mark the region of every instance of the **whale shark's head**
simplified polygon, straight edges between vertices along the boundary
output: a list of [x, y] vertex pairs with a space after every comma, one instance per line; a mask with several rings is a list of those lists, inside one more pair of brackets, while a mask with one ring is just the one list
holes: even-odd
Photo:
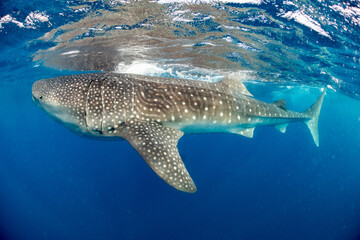
[[73, 77], [60, 77], [41, 80], [35, 82], [32, 87], [32, 94], [33, 100], [38, 106], [44, 110], [51, 116], [63, 124], [70, 129], [76, 132], [86, 132], [86, 95], [89, 83], [89, 81], [84, 79], [80, 79]]

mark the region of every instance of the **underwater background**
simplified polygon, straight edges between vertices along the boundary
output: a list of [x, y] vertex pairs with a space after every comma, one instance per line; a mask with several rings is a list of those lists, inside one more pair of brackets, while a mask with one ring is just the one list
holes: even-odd
[[[254, 0], [228, 1], [87, 1], [1, 0], [0, 5], [0, 240], [51, 239], [273, 239], [360, 240], [360, 11], [360, 1], [334, 1], [312, 0], [284, 1]], [[268, 102], [286, 98], [288, 110], [304, 111], [321, 95], [321, 89], [327, 88], [319, 122], [320, 147], [316, 148], [309, 131], [303, 123], [290, 124], [284, 135], [272, 127], [257, 128], [252, 139], [230, 134], [187, 135], [180, 139], [178, 146], [182, 158], [198, 189], [195, 194], [187, 194], [173, 189], [156, 176], [133, 148], [125, 141], [100, 141], [78, 137], [51, 119], [32, 102], [31, 87], [35, 80], [90, 71], [111, 71], [208, 81], [214, 82], [233, 72], [240, 72], [246, 85], [255, 98]]]

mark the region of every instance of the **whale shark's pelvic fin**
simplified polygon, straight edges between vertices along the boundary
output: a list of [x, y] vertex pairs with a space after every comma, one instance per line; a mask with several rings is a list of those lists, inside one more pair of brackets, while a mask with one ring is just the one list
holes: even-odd
[[317, 147], [318, 146], [319, 148], [319, 142], [318, 127], [318, 123], [319, 115], [321, 110], [322, 104], [326, 91], [326, 89], [325, 88], [322, 94], [316, 102], [304, 112], [302, 113], [305, 115], [307, 115], [310, 119], [305, 121], [305, 122], [309, 129], [312, 135], [314, 141]]
[[170, 185], [179, 190], [186, 192], [192, 193], [196, 192], [196, 187], [185, 166], [179, 154], [177, 147], [178, 140], [180, 139], [183, 134], [181, 131], [163, 126], [155, 122], [131, 120], [121, 131], [122, 135], [136, 150], [143, 158], [146, 162], [158, 175], [161, 178]]
[[278, 124], [274, 126], [274, 127], [280, 131], [281, 133], [285, 133], [286, 131], [286, 129], [288, 125], [287, 123], [283, 124]]
[[248, 90], [242, 82], [241, 79], [241, 75], [239, 74], [230, 74], [218, 82], [215, 83], [216, 87], [220, 87], [224, 92], [235, 96], [241, 95], [241, 94], [249, 96], [253, 96]]
[[238, 134], [249, 138], [253, 138], [253, 133], [255, 128], [248, 128], [244, 129], [235, 129], [231, 131], [231, 133], [236, 134]]

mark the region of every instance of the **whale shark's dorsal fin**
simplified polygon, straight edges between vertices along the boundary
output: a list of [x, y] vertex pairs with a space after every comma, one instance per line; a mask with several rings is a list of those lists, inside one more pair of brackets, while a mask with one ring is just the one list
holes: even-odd
[[241, 94], [249, 96], [253, 96], [248, 90], [242, 82], [241, 79], [241, 75], [239, 74], [230, 74], [218, 82], [215, 83], [215, 85], [220, 86], [223, 90], [225, 92], [235, 96], [241, 95]]
[[179, 154], [177, 147], [178, 140], [182, 137], [183, 132], [178, 130], [163, 126], [155, 122], [131, 120], [121, 131], [121, 136], [125, 138], [136, 150], [143, 158], [146, 162], [158, 175], [161, 178], [170, 185], [179, 190], [191, 193], [196, 192], [196, 187], [185, 166]]
[[278, 100], [272, 103], [274, 104], [274, 105], [284, 110], [288, 110], [286, 108], [286, 100], [282, 99]]

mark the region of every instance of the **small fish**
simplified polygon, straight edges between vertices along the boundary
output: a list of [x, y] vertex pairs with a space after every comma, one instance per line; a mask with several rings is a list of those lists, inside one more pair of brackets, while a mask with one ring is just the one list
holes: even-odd
[[237, 75], [230, 75], [215, 83], [171, 78], [153, 77], [129, 74], [103, 73], [87, 73], [89, 74], [72, 75], [42, 80], [35, 82], [32, 88], [33, 101], [50, 115], [74, 132], [82, 135], [103, 138], [117, 137], [126, 139], [137, 151], [154, 171], [168, 184], [181, 191], [192, 193], [197, 190], [179, 154], [177, 146], [178, 141], [184, 134], [201, 133], [232, 133], [252, 138], [255, 127], [260, 126], [272, 125], [279, 130], [284, 133], [288, 124], [292, 122], [303, 121], [310, 130], [316, 145], [319, 146], [318, 121], [325, 90], [317, 101], [304, 112], [300, 113], [287, 110], [285, 100], [280, 100], [273, 103], [267, 103], [254, 99]]

